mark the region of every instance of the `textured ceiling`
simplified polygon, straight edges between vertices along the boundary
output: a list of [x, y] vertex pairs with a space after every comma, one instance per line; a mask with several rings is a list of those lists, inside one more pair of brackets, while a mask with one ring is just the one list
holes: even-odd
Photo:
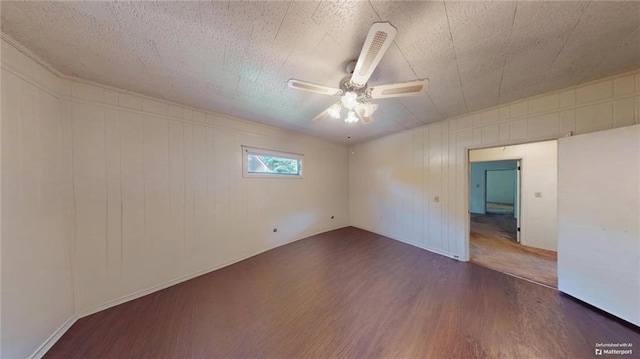
[[[344, 143], [360, 141], [624, 71], [640, 66], [640, 2], [320, 2], [3, 2], [1, 6], [2, 29], [65, 74], [177, 102], [294, 130]], [[296, 91], [286, 87], [287, 79], [294, 78], [334, 87], [344, 75], [345, 64], [358, 56], [370, 25], [376, 21], [389, 21], [398, 28], [398, 35], [370, 81], [370, 85], [430, 78], [431, 84], [426, 93], [414, 97], [378, 100], [379, 108], [372, 124], [347, 124], [339, 119], [313, 123], [311, 119], [334, 102], [336, 98]]]

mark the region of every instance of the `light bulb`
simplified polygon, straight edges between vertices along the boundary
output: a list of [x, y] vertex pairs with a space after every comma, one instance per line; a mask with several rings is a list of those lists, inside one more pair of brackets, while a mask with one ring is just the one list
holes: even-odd
[[357, 99], [358, 95], [354, 92], [349, 91], [344, 94], [341, 98], [341, 102], [343, 106], [351, 110], [356, 106], [358, 105], [358, 103]]
[[363, 104], [364, 112], [364, 117], [371, 117], [376, 110], [378, 106], [377, 104], [374, 104], [370, 102], [368, 102]]
[[352, 110], [351, 109], [348, 113], [347, 117], [345, 120], [346, 123], [354, 123], [358, 121], [358, 119], [356, 116], [354, 111]]
[[329, 115], [333, 118], [338, 119], [340, 116], [341, 104], [339, 103], [337, 103], [333, 105], [327, 110]]

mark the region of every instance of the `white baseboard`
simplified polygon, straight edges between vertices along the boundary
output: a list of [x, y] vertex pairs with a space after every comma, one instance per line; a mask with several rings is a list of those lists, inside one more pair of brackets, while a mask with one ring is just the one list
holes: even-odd
[[348, 226], [341, 226], [306, 235], [303, 237], [298, 237], [259, 251], [255, 253], [249, 254], [224, 263], [220, 265], [205, 268], [197, 271], [153, 286], [121, 297], [91, 308], [86, 310], [83, 310], [78, 313], [78, 318], [82, 318], [101, 311], [124, 303], [147, 295], [180, 283], [225, 267], [284, 245], [306, 238], [326, 232], [348, 227]]
[[39, 347], [36, 350], [28, 359], [39, 359], [43, 357], [47, 352], [62, 336], [79, 318], [78, 314], [74, 314], [66, 321]]
[[358, 225], [351, 225], [352, 227], [360, 229], [374, 233], [405, 243], [428, 251], [436, 254], [451, 258], [455, 260], [462, 261], [466, 261], [460, 258], [453, 254], [446, 253], [439, 250], [422, 245], [418, 243], [395, 236], [387, 233], [357, 226]]
[[169, 287], [216, 270], [233, 264], [273, 249], [296, 241], [326, 232], [348, 227], [349, 226], [340, 226], [295, 238], [279, 244], [259, 251], [255, 253], [243, 256], [223, 264], [206, 268], [187, 275], [182, 276], [131, 294], [129, 294], [75, 314], [57, 329], [28, 359], [41, 359], [46, 353], [62, 336], [78, 319], [85, 317], [98, 312], [141, 297]]

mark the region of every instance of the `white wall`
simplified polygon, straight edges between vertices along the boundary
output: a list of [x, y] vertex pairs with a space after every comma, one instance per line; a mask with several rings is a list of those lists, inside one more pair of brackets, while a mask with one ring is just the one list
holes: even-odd
[[73, 232], [73, 202], [71, 168], [71, 130], [68, 112], [68, 101], [58, 95], [60, 80], [3, 41], [2, 45], [1, 100], [2, 154], [1, 163], [2, 251], [1, 263], [2, 331], [0, 358], [24, 358], [29, 356], [74, 314], [70, 245]]
[[[68, 318], [132, 296], [151, 287], [163, 285], [307, 235], [351, 224], [453, 257], [468, 258], [466, 241], [468, 214], [466, 148], [488, 146], [558, 137], [569, 131], [586, 133], [640, 122], [640, 74], [634, 72], [559, 91], [399, 133], [355, 146], [348, 165], [345, 147], [250, 122], [228, 118], [118, 90], [59, 78], [2, 41], [2, 233], [2, 356], [24, 357], [38, 348]], [[305, 180], [240, 179], [240, 144], [305, 153]], [[73, 172], [74, 189], [69, 189]], [[72, 253], [67, 253], [70, 236]]]
[[485, 202], [486, 196], [486, 179], [485, 172], [488, 170], [512, 170], [517, 168], [517, 161], [498, 161], [494, 162], [477, 162], [471, 164], [470, 173], [470, 213], [484, 214], [486, 210]]
[[[3, 37], [2, 48], [2, 357], [26, 357], [35, 352], [38, 357], [44, 350], [36, 351], [48, 339], [62, 325], [73, 322], [76, 313], [81, 316], [309, 235], [348, 225], [348, 150], [344, 146], [252, 122], [222, 116], [124, 91], [56, 76], [8, 44]], [[242, 178], [241, 145], [304, 154], [304, 179]]]
[[[74, 272], [77, 310], [83, 311], [130, 294], [189, 274], [211, 269], [309, 235], [348, 225], [348, 153], [346, 147], [281, 130], [193, 110], [130, 94], [74, 81], [71, 85], [76, 213], [76, 236], [74, 256]], [[242, 145], [304, 154], [304, 179], [242, 178]]]
[[[380, 138], [354, 146], [350, 158], [350, 216], [352, 225], [395, 238], [432, 251], [463, 259], [468, 259], [466, 237], [468, 233], [468, 184], [467, 149], [535, 141], [560, 137], [570, 131], [581, 134], [640, 123], [640, 70], [549, 93]], [[440, 202], [433, 201], [438, 195]]]
[[515, 196], [515, 192], [516, 170], [491, 170], [486, 172], [486, 194], [487, 202], [506, 204], [514, 204]]
[[637, 325], [640, 325], [640, 125], [617, 129], [559, 140], [559, 237], [558, 270], [560, 290]]
[[[557, 140], [524, 144], [473, 150], [469, 151], [469, 162], [481, 162], [498, 160], [521, 159], [521, 204], [520, 208], [521, 244], [532, 247], [555, 251], [557, 247]], [[536, 197], [535, 192], [540, 192], [542, 197]]]

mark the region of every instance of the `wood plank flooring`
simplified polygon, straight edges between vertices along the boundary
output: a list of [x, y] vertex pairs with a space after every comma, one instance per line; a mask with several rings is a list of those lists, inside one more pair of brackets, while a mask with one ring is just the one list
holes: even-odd
[[604, 314], [553, 290], [470, 263], [460, 262], [369, 232], [349, 227], [304, 239], [272, 250], [230, 266], [79, 320], [69, 330], [47, 354], [46, 358], [445, 358], [592, 358], [596, 342], [632, 342], [634, 349], [640, 348], [640, 329], [615, 320]]
[[470, 252], [471, 261], [489, 268], [557, 288], [557, 253], [551, 251], [525, 246], [516, 242], [516, 226], [515, 219], [506, 215], [495, 214], [485, 215], [471, 214]]

